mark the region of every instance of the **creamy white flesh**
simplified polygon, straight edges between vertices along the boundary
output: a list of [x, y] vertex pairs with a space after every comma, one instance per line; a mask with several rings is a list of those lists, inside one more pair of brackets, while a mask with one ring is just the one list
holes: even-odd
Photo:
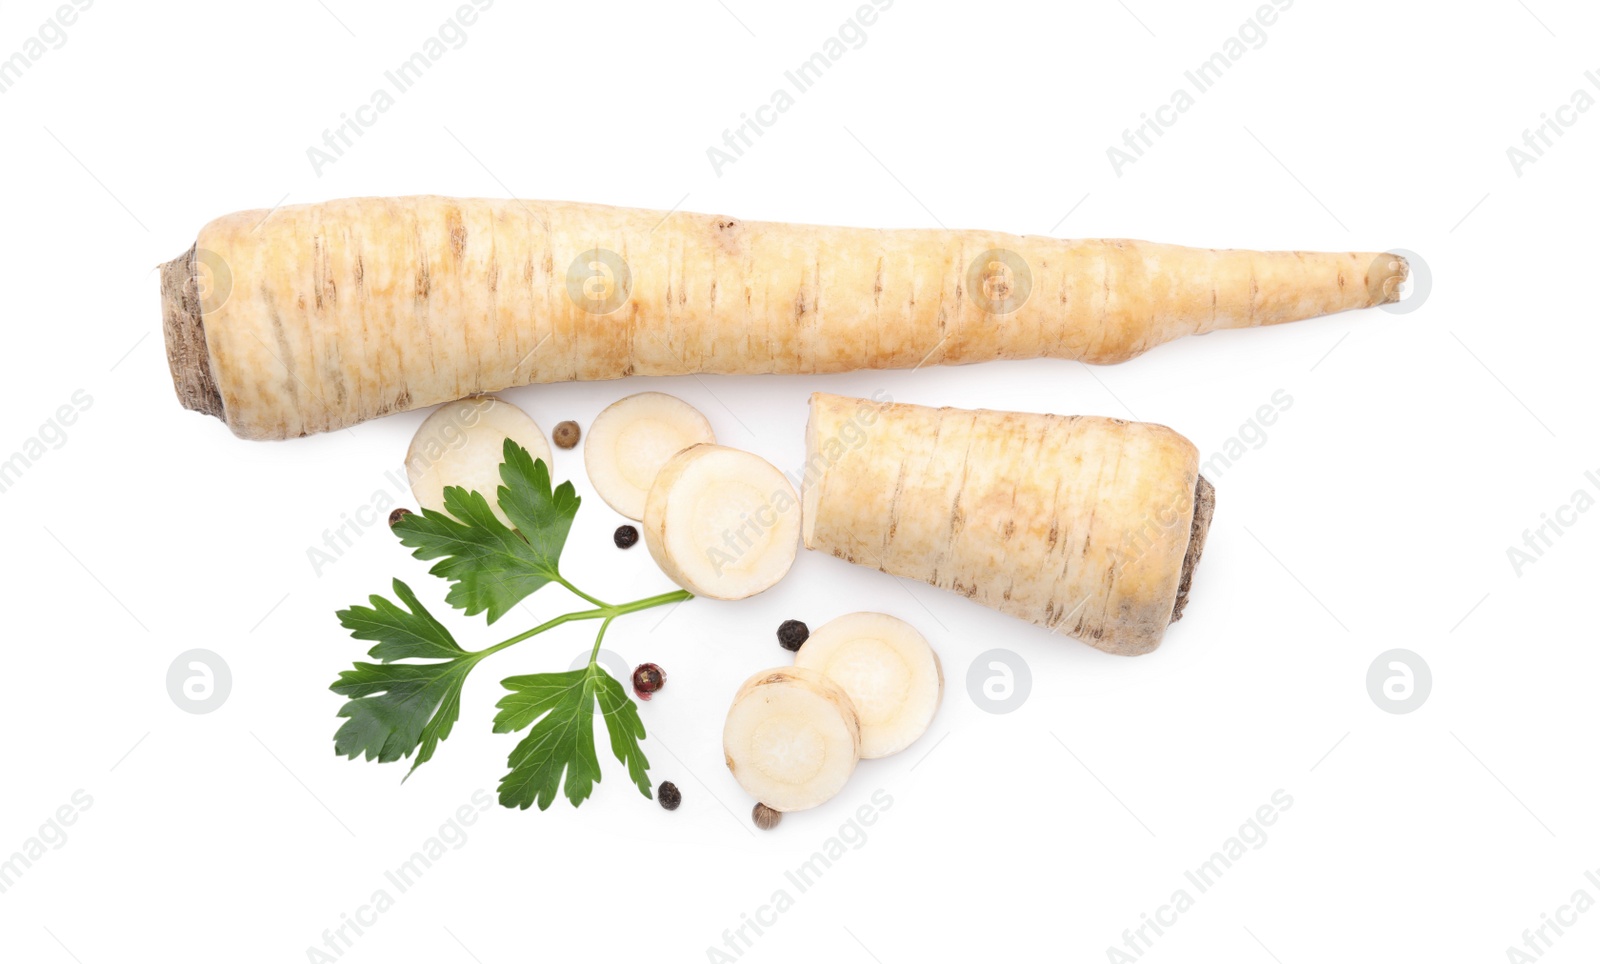
[[767, 670], [752, 676], [740, 689], [726, 719], [724, 734], [725, 761], [741, 786], [759, 802], [776, 811], [793, 811], [817, 806], [836, 795], [853, 772], [859, 757], [859, 724], [848, 696], [837, 686], [813, 671], [796, 667]]
[[648, 491], [663, 465], [676, 453], [691, 445], [716, 442], [709, 421], [696, 409], [676, 397], [656, 392], [646, 392], [623, 398], [602, 411], [592, 423], [585, 437], [584, 458], [590, 481], [603, 500], [624, 517], [642, 520]]
[[796, 655], [796, 666], [818, 671], [840, 686], [850, 697], [860, 717], [863, 759], [874, 759], [898, 753], [925, 733], [941, 704], [943, 687], [942, 670], [937, 656], [923, 636], [913, 626], [886, 614], [862, 612], [841, 616], [814, 630]]
[[644, 514], [644, 536], [651, 555], [672, 580], [697, 595], [721, 599], [742, 599], [771, 587], [788, 572], [797, 554], [800, 523], [799, 500], [787, 479], [776, 468], [754, 454], [716, 445], [695, 445], [678, 453], [663, 466], [648, 496]]
[[475, 396], [442, 405], [423, 422], [414, 437], [407, 454], [406, 471], [418, 506], [444, 511], [444, 488], [453, 485], [482, 493], [501, 522], [511, 525], [497, 505], [497, 488], [503, 483], [498, 470], [503, 459], [505, 438], [511, 438], [549, 468], [553, 466], [550, 448], [540, 427], [523, 410], [494, 396]]

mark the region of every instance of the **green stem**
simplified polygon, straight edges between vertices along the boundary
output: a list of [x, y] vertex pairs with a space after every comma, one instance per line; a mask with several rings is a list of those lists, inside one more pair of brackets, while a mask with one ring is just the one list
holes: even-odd
[[594, 665], [597, 660], [602, 641], [606, 631], [615, 616], [608, 616], [602, 623], [600, 628], [597, 633], [594, 645], [591, 650], [590, 665]]
[[614, 615], [620, 615], [687, 600], [693, 598], [692, 593], [682, 589], [645, 598], [610, 608], [614, 610]]
[[[604, 619], [590, 657], [592, 664], [597, 656], [601, 640], [611, 621], [619, 616], [693, 598], [691, 593], [681, 589], [614, 606], [597, 602], [597, 608], [569, 613], [554, 618], [531, 629], [472, 654], [474, 658], [481, 659], [568, 622], [584, 620]], [[596, 601], [574, 589], [575, 593], [591, 601]], [[560, 580], [568, 589], [573, 588], [564, 580]]]
[[529, 630], [482, 650], [477, 651], [472, 654], [480, 659], [567, 622], [588, 619], [600, 618], [606, 615], [605, 609], [595, 609], [569, 613], [559, 616]]
[[602, 609], [607, 609], [612, 608], [605, 602], [580, 590], [564, 577], [558, 574], [554, 580], [574, 594], [595, 606]]

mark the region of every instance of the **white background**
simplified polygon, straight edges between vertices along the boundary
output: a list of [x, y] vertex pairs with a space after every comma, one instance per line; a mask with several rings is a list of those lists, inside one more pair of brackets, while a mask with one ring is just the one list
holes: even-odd
[[[547, 428], [646, 387], [677, 393], [706, 412], [722, 439], [790, 468], [801, 459], [806, 396], [816, 388], [924, 403], [1135, 417], [1176, 427], [1210, 457], [1280, 388], [1294, 403], [1216, 482], [1219, 509], [1186, 616], [1154, 655], [1118, 659], [932, 589], [807, 553], [777, 589], [738, 604], [698, 600], [617, 623], [606, 644], [628, 662], [660, 661], [671, 681], [643, 711], [653, 778], [677, 781], [685, 803], [672, 814], [641, 798], [603, 751], [604, 781], [583, 808], [491, 812], [341, 956], [346, 961], [721, 960], [709, 954], [880, 788], [894, 800], [864, 837], [742, 954], [748, 961], [1099, 960], [1153, 912], [1279, 788], [1294, 799], [1267, 835], [1143, 954], [1144, 961], [1497, 961], [1581, 889], [1600, 899], [1594, 756], [1594, 581], [1600, 511], [1588, 512], [1519, 576], [1506, 553], [1600, 472], [1593, 418], [1595, 187], [1600, 111], [1580, 114], [1543, 158], [1514, 172], [1506, 149], [1591, 81], [1600, 11], [1557, 0], [1462, 5], [1300, 1], [1135, 164], [1115, 173], [1105, 153], [1252, 16], [1256, 2], [898, 3], [742, 158], [716, 175], [705, 153], [853, 15], [854, 0], [777, 8], [754, 1], [520, 5], [501, 0], [339, 160], [316, 174], [306, 154], [452, 15], [456, 3], [286, 2], [95, 4], [0, 99], [5, 303], [0, 458], [21, 450], [80, 388], [93, 404], [1, 498], [7, 600], [0, 857], [23, 845], [79, 789], [94, 802], [0, 899], [1, 957], [21, 961], [301, 961], [478, 789], [493, 790], [515, 738], [488, 732], [501, 676], [565, 668], [591, 637], [580, 623], [497, 657], [471, 678], [457, 730], [419, 773], [335, 757], [333, 677], [363, 652], [332, 616], [400, 575], [474, 648], [532, 623], [518, 612], [490, 630], [443, 605], [444, 586], [378, 527], [317, 574], [306, 551], [386, 486], [423, 411], [289, 443], [246, 442], [175, 403], [160, 338], [156, 265], [186, 250], [202, 223], [229, 211], [345, 196], [418, 193], [572, 199], [780, 220], [1145, 238], [1204, 246], [1419, 251], [1435, 276], [1427, 305], [1408, 315], [1373, 311], [1176, 342], [1113, 369], [1050, 361], [821, 378], [713, 377], [530, 387], [506, 393]], [[760, 835], [720, 757], [720, 720], [739, 681], [786, 658], [772, 637], [784, 617], [819, 623], [855, 608], [888, 611], [922, 628], [943, 658], [949, 686], [933, 730], [902, 756], [863, 764], [840, 799]], [[622, 555], [608, 543], [618, 518], [590, 491], [576, 452], [555, 461], [585, 497], [563, 568], [590, 592], [619, 600], [670, 588], [642, 548]], [[168, 663], [189, 648], [214, 649], [232, 666], [232, 695], [211, 715], [183, 713], [166, 692]], [[1410, 715], [1383, 713], [1367, 693], [1368, 664], [1396, 646], [1422, 655], [1433, 674], [1432, 696]], [[969, 664], [996, 646], [1026, 659], [1034, 690], [1017, 713], [987, 714], [967, 694]], [[0, 58], [22, 49], [56, 4], [21, 0], [0, 8]], [[1545, 961], [1591, 960], [1600, 949], [1600, 911], [1589, 910], [1545, 952]], [[529, 600], [540, 619], [568, 605], [554, 587]]]

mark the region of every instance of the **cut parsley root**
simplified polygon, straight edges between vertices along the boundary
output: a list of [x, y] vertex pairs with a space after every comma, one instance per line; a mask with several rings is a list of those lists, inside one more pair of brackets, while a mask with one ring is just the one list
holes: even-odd
[[562, 575], [558, 562], [580, 503], [570, 482], [552, 489], [548, 466], [511, 438], [503, 439], [496, 512], [482, 493], [450, 485], [442, 490], [443, 511], [428, 507], [393, 522], [393, 530], [418, 559], [438, 560], [429, 572], [451, 582], [446, 602], [470, 615], [484, 613], [491, 624], [542, 586], [556, 582], [594, 607], [556, 617], [483, 650], [464, 650], [405, 583], [394, 579], [393, 590], [403, 607], [381, 596], [339, 612], [338, 619], [354, 638], [377, 642], [368, 654], [376, 663], [357, 662], [329, 688], [348, 699], [337, 715], [345, 720], [334, 737], [337, 754], [391, 763], [414, 756], [410, 773], [430, 759], [459, 718], [463, 681], [480, 661], [517, 643], [572, 621], [601, 620], [587, 665], [572, 671], [514, 676], [502, 681], [509, 694], [499, 702], [493, 732], [530, 731], [509, 756], [510, 771], [500, 780], [499, 801], [506, 807], [546, 809], [562, 789], [574, 806], [585, 800], [602, 777], [593, 734], [596, 708], [604, 720], [612, 750], [644, 797], [651, 797], [648, 763], [639, 742], [647, 736], [632, 699], [597, 662], [602, 638], [614, 618], [692, 597], [681, 589], [614, 606], [580, 590]]
[[861, 728], [861, 757], [868, 760], [900, 752], [924, 734], [939, 709], [943, 692], [943, 677], [939, 659], [924, 636], [912, 626], [895, 617], [879, 613], [861, 612], [840, 616], [815, 630], [796, 654], [794, 665], [821, 673], [844, 690], [857, 710]]
[[644, 392], [624, 398], [607, 407], [592, 422], [584, 443], [585, 466], [592, 485], [601, 498], [621, 515], [637, 521], [644, 518], [647, 495], [656, 476], [672, 456], [691, 445], [716, 442], [713, 429], [703, 414], [679, 398], [659, 392]]
[[938, 657], [918, 630], [894, 617], [878, 613], [854, 613], [834, 619], [810, 634], [798, 651], [794, 667], [765, 670], [748, 679], [735, 694], [724, 728], [725, 762], [741, 786], [759, 801], [753, 815], [757, 825], [766, 830], [777, 824], [776, 812], [819, 806], [840, 791], [859, 760], [888, 756], [906, 748], [926, 731], [942, 701], [943, 677]]
[[1211, 485], [1199, 473], [1199, 454], [1192, 442], [1165, 426], [1110, 419], [885, 404], [814, 393], [808, 427], [803, 537], [807, 547], [898, 576], [919, 579], [1117, 655], [1137, 655], [1157, 648], [1168, 625], [1180, 617], [1213, 513]]
[[674, 582], [697, 595], [724, 600], [743, 599], [768, 589], [786, 575], [797, 556], [800, 516], [798, 499], [789, 481], [773, 465], [750, 453], [718, 445], [698, 444], [680, 451], [662, 467], [650, 490], [643, 517], [643, 535], [652, 558]]
[[740, 785], [759, 802], [779, 812], [807, 809], [828, 801], [842, 789], [860, 758], [861, 729], [856, 710], [849, 697], [839, 686], [813, 670], [798, 667], [767, 669], [751, 677], [739, 689], [726, 719], [723, 738], [726, 764]]
[[1211, 250], [1129, 240], [1069, 240], [977, 230], [892, 230], [746, 222], [731, 217], [563, 202], [408, 197], [351, 199], [239, 212], [206, 224], [189, 251], [161, 268], [163, 313], [171, 376], [183, 406], [218, 416], [241, 438], [278, 439], [341, 428], [378, 416], [531, 383], [693, 373], [812, 374], [1047, 357], [1114, 364], [1187, 334], [1270, 325], [1395, 301], [1407, 269], [1403, 257], [1377, 253]]
[[[449, 484], [473, 491], [495, 493], [500, 483], [499, 471], [504, 440], [513, 440], [547, 466], [553, 465], [550, 449], [538, 424], [521, 409], [495, 396], [477, 396], [443, 404], [419, 426], [407, 453], [406, 468], [413, 494], [421, 507], [444, 511], [444, 489]], [[489, 507], [503, 523], [508, 519], [496, 504]]]

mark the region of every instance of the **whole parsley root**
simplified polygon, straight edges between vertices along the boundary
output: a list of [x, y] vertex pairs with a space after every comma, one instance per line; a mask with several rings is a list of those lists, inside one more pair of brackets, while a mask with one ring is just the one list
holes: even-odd
[[803, 507], [805, 546], [902, 577], [925, 581], [1114, 654], [1135, 655], [1151, 651], [1182, 612], [1215, 507], [1212, 486], [1199, 473], [1199, 452], [1190, 441], [1165, 426], [1109, 419], [886, 404], [819, 393], [811, 397]]
[[583, 203], [426, 197], [348, 199], [234, 213], [205, 225], [191, 250], [162, 267], [163, 316], [171, 376], [183, 406], [220, 417], [241, 438], [281, 439], [346, 427], [371, 418], [531, 383], [675, 374], [813, 374], [1035, 358], [1114, 364], [1184, 335], [1270, 325], [1395, 301], [1407, 270], [1404, 258], [1383, 254], [1198, 249], [1131, 240], [1067, 240], [975, 230], [890, 230], [753, 222], [718, 215], [651, 211]]
[[464, 679], [484, 658], [571, 621], [600, 620], [587, 665], [571, 671], [512, 676], [501, 683], [510, 692], [499, 701], [493, 732], [530, 731], [509, 755], [509, 771], [499, 782], [499, 800], [506, 807], [547, 809], [562, 788], [574, 807], [585, 800], [602, 777], [594, 740], [594, 713], [602, 716], [612, 751], [643, 796], [652, 796], [647, 761], [640, 744], [647, 732], [623, 685], [602, 669], [597, 658], [606, 629], [619, 616], [692, 598], [682, 589], [621, 604], [609, 604], [576, 588], [557, 565], [581, 501], [570, 482], [552, 488], [547, 464], [507, 437], [494, 509], [482, 493], [454, 486], [442, 487], [443, 510], [427, 507], [392, 521], [392, 529], [419, 560], [437, 560], [429, 572], [451, 582], [445, 601], [469, 615], [484, 613], [490, 625], [544, 585], [557, 583], [592, 607], [569, 612], [481, 650], [464, 650], [403, 581], [392, 581], [396, 602], [374, 594], [368, 606], [353, 606], [336, 614], [354, 638], [377, 642], [368, 653], [377, 663], [357, 662], [329, 688], [347, 700], [337, 714], [345, 720], [334, 736], [337, 754], [391, 763], [414, 756], [410, 772], [429, 760], [458, 721]]

